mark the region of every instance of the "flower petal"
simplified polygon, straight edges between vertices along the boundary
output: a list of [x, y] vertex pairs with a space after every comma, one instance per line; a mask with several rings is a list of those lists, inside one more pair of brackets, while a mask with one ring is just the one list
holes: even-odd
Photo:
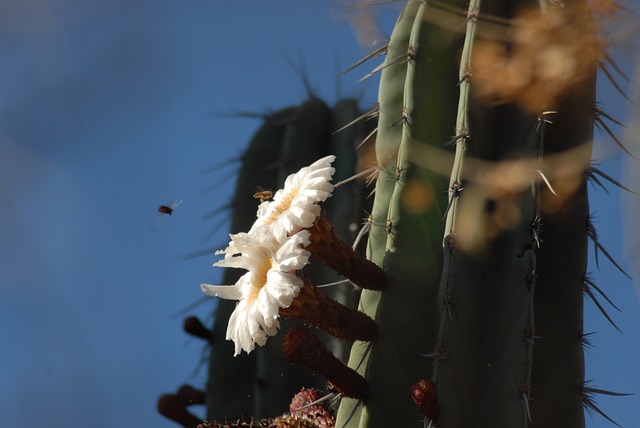
[[330, 182], [335, 171], [331, 165], [336, 156], [326, 156], [286, 178], [284, 188], [276, 191], [272, 200], [261, 203], [258, 208], [256, 221], [248, 233], [229, 234], [231, 239], [226, 249], [215, 253], [225, 257], [214, 265], [248, 270], [233, 286], [201, 285], [202, 290], [209, 295], [239, 301], [229, 319], [226, 338], [235, 342], [235, 355], [242, 351], [251, 352], [255, 347], [264, 345], [268, 337], [276, 334], [280, 326], [278, 317], [281, 308], [289, 307], [300, 292], [303, 282], [298, 273], [309, 261], [310, 253], [304, 248], [310, 244], [310, 233], [304, 229], [310, 227], [321, 213], [319, 203], [331, 196], [335, 186]]
[[243, 294], [242, 291], [242, 287], [235, 285], [227, 285], [223, 286], [217, 285], [201, 284], [200, 286], [202, 291], [206, 294], [211, 296], [229, 300], [240, 300]]
[[318, 160], [309, 166], [301, 168], [298, 172], [287, 177], [284, 187], [276, 192], [272, 201], [266, 201], [259, 206], [256, 221], [249, 232], [250, 235], [254, 235], [263, 243], [274, 241], [280, 244], [284, 243], [289, 236], [296, 233], [302, 229], [310, 227], [321, 212], [318, 203], [325, 201], [332, 193], [334, 186], [330, 181], [336, 170], [330, 166], [336, 157], [331, 155]]
[[278, 317], [279, 303], [270, 293], [266, 292], [261, 292], [255, 304], [263, 319], [265, 327], [270, 327], [274, 326], [277, 322]]

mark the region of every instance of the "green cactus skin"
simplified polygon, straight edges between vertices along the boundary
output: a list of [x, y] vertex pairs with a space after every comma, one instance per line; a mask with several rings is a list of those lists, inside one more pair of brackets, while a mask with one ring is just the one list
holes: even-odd
[[[456, 235], [447, 237], [447, 242], [454, 242], [445, 248], [443, 276], [438, 300], [441, 306], [440, 333], [437, 343], [433, 380], [438, 385], [439, 409], [443, 427], [527, 427], [528, 413], [522, 401], [527, 395], [532, 344], [526, 338], [527, 332], [533, 332], [531, 305], [535, 271], [535, 252], [527, 246], [531, 241], [529, 226], [531, 219], [535, 216], [533, 195], [525, 193], [508, 202], [516, 204], [524, 221], [512, 230], [504, 231], [487, 243], [481, 252], [468, 252], [455, 246]], [[471, 194], [473, 186], [466, 186], [457, 209], [461, 211], [469, 209], [464, 206], [476, 195]], [[478, 216], [490, 217], [494, 212], [477, 212]], [[477, 131], [470, 138], [481, 137]], [[512, 115], [496, 115], [506, 118]], [[498, 209], [502, 201], [497, 201]]]
[[328, 142], [331, 130], [331, 112], [327, 104], [317, 98], [310, 98], [299, 107], [293, 120], [287, 128], [280, 152], [278, 184], [277, 188], [281, 187], [288, 175], [311, 163], [327, 154]]
[[[332, 182], [337, 183], [352, 177], [356, 172], [356, 166], [358, 162], [358, 156], [356, 148], [366, 136], [367, 124], [362, 122], [355, 123], [338, 132], [334, 132], [358, 118], [362, 114], [356, 101], [350, 98], [339, 101], [333, 108], [331, 114], [331, 124], [332, 134], [329, 140], [328, 152], [335, 155], [336, 159], [333, 164], [336, 170]], [[346, 242], [351, 243], [356, 237], [361, 215], [364, 209], [361, 195], [363, 191], [361, 183], [355, 181], [338, 187], [333, 191], [333, 196], [326, 201], [323, 208], [333, 220], [332, 222], [340, 237]], [[358, 219], [354, 227], [353, 219]], [[347, 203], [351, 199], [356, 203]]]
[[[580, 183], [575, 193], [567, 201], [561, 210], [551, 213], [543, 213], [543, 224], [538, 262], [535, 300], [536, 316], [536, 334], [540, 339], [536, 340], [531, 381], [533, 422], [531, 426], [537, 428], [550, 426], [583, 427], [585, 423], [580, 389], [584, 381], [584, 355], [582, 343], [583, 313], [582, 277], [587, 270], [587, 232], [580, 219], [586, 220], [589, 210], [586, 180], [578, 178]], [[547, 126], [544, 143], [545, 153], [551, 154], [573, 149], [590, 142], [593, 136], [593, 117], [589, 110], [595, 101], [595, 69], [593, 75], [583, 86], [569, 95], [560, 106], [552, 124]], [[590, 146], [585, 152], [582, 160], [576, 162], [589, 163]]]
[[[402, 117], [403, 97], [403, 83], [406, 77], [408, 44], [412, 25], [419, 7], [418, 3], [406, 5], [399, 17], [389, 42], [383, 71], [380, 78], [379, 107], [380, 111], [376, 141], [376, 157], [380, 168], [376, 186], [376, 196], [373, 203], [367, 253], [367, 257], [379, 266], [383, 266], [386, 242], [386, 224], [389, 202], [394, 183], [388, 171], [389, 168], [394, 169], [397, 161], [397, 154], [402, 134], [401, 127], [395, 124]], [[350, 426], [357, 427], [362, 419], [368, 419], [361, 406], [355, 407], [358, 403], [352, 399], [343, 398], [338, 411], [336, 421], [337, 426], [343, 427], [347, 422], [351, 422]], [[370, 345], [362, 342], [355, 342], [352, 347], [348, 365], [366, 377]], [[358, 308], [375, 319], [376, 312], [382, 292], [371, 292], [363, 290]], [[379, 342], [384, 340], [384, 332], [379, 330]], [[396, 361], [392, 360], [392, 367], [397, 366]], [[375, 388], [375, 383], [370, 382], [371, 387]], [[373, 390], [369, 392], [373, 392], [373, 400], [376, 394]]]
[[[437, 313], [435, 304], [442, 262], [442, 217], [446, 204], [446, 179], [411, 161], [417, 145], [441, 145], [448, 140], [455, 125], [457, 66], [454, 59], [447, 54], [459, 45], [458, 37], [424, 19], [430, 8], [425, 3], [409, 2], [403, 11], [392, 34], [381, 77], [379, 98], [380, 114], [376, 144], [379, 172], [372, 214], [372, 224], [368, 246], [368, 258], [385, 269], [387, 281], [383, 292], [363, 291], [359, 307], [379, 323], [379, 338], [371, 348], [365, 343], [354, 343], [349, 364], [366, 377], [370, 386], [370, 396], [365, 405], [351, 418], [354, 400], [343, 400], [337, 416], [337, 427], [351, 419], [350, 426], [414, 426], [419, 420], [416, 407], [411, 401], [408, 390], [417, 379], [431, 377], [431, 360], [421, 355], [431, 352], [437, 333]], [[417, 185], [417, 190], [427, 199], [425, 204], [408, 210], [405, 206], [406, 188]]]
[[[535, 131], [537, 119], [511, 106], [491, 108], [473, 103], [467, 91], [473, 84], [463, 77], [468, 70], [476, 20], [471, 18], [467, 20], [467, 30], [460, 68], [461, 86], [456, 128], [458, 133], [470, 134], [458, 141], [450, 183], [459, 183], [463, 191], [450, 193], [450, 206], [445, 227], [444, 267], [438, 300], [440, 307], [440, 333], [437, 341], [433, 380], [438, 386], [440, 427], [526, 427], [530, 416], [528, 399], [534, 328], [533, 295], [535, 285], [536, 255], [530, 244], [532, 240], [530, 225], [536, 215], [537, 185], [504, 199], [494, 199], [486, 188], [463, 180], [465, 157], [494, 161], [527, 157], [534, 158], [539, 151], [540, 138]], [[477, 232], [462, 224], [472, 216], [481, 217], [477, 225], [490, 224], [490, 220], [505, 205], [517, 210], [520, 220], [517, 226], [500, 231], [492, 238], [480, 237], [479, 248], [459, 248], [456, 243]], [[479, 13], [480, 1], [469, 3], [469, 16]], [[488, 1], [484, 9], [495, 9], [495, 4]]]

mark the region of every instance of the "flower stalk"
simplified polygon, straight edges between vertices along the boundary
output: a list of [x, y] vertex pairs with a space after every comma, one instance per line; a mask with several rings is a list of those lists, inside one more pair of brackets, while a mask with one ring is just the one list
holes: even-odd
[[310, 234], [310, 243], [306, 248], [313, 256], [321, 261], [338, 273], [344, 276], [360, 287], [371, 290], [381, 290], [384, 285], [384, 271], [377, 265], [356, 253], [352, 248], [339, 238], [333, 226], [325, 215], [320, 215], [316, 219], [312, 226], [306, 229]]
[[304, 321], [340, 339], [345, 340], [374, 341], [377, 336], [377, 324], [370, 317], [363, 313], [345, 306], [326, 296], [314, 285], [305, 278], [305, 283], [297, 297], [292, 301], [291, 305], [285, 308], [281, 308], [279, 312], [281, 316], [290, 319]]
[[346, 366], [331, 353], [317, 336], [307, 328], [297, 327], [290, 330], [283, 342], [283, 352], [286, 358], [292, 363], [309, 369], [322, 375], [330, 381], [337, 391], [345, 396], [358, 399], [365, 399], [368, 395], [368, 386], [366, 380], [354, 370]]

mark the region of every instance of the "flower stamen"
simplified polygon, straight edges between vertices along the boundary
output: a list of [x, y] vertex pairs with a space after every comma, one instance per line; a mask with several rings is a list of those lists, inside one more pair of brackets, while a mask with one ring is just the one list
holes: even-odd
[[251, 302], [256, 301], [258, 298], [260, 292], [267, 282], [267, 276], [268, 272], [272, 267], [273, 258], [265, 259], [258, 269], [256, 269], [247, 298]]
[[246, 269], [246, 273], [239, 278], [235, 285], [201, 285], [202, 291], [211, 296], [239, 301], [229, 320], [226, 336], [227, 340], [232, 340], [235, 344], [235, 356], [243, 350], [249, 354], [256, 346], [263, 346], [269, 336], [275, 335], [280, 325], [278, 320], [279, 310], [290, 306], [303, 285], [303, 281], [299, 276], [299, 271], [309, 262], [310, 253], [303, 248], [309, 244], [309, 232], [302, 230], [277, 247], [265, 245], [248, 233], [231, 234], [232, 239], [227, 248], [216, 254], [225, 254], [225, 259], [215, 263], [215, 266]]
[[279, 217], [290, 208], [292, 202], [298, 192], [298, 188], [292, 188], [288, 193], [284, 195], [280, 201], [276, 205], [272, 212], [265, 218], [264, 223], [265, 226], [273, 223], [278, 220]]

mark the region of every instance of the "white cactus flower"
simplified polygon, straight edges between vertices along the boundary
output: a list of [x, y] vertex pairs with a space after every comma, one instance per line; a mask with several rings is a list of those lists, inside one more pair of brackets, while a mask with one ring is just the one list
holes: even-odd
[[213, 265], [222, 267], [241, 268], [248, 270], [234, 285], [215, 285], [201, 284], [203, 293], [220, 298], [239, 301], [229, 320], [226, 339], [235, 342], [235, 356], [243, 350], [248, 353], [254, 349], [256, 344], [262, 346], [266, 343], [267, 337], [275, 335], [279, 327], [278, 315], [280, 308], [288, 308], [299, 293], [303, 283], [297, 272], [309, 263], [310, 253], [303, 248], [309, 244], [309, 231], [300, 231], [292, 236], [280, 246], [266, 245], [255, 239], [251, 234], [243, 233], [231, 235], [229, 246], [216, 254], [225, 254], [225, 258]]
[[259, 206], [256, 220], [249, 233], [256, 236], [263, 243], [273, 242], [281, 244], [290, 236], [305, 228], [310, 227], [321, 212], [318, 203], [322, 202], [331, 196], [334, 186], [330, 181], [335, 171], [331, 164], [335, 160], [335, 156], [331, 155], [320, 159], [309, 166], [301, 168], [297, 173], [288, 176], [283, 187], [275, 193], [273, 200], [264, 202]]

